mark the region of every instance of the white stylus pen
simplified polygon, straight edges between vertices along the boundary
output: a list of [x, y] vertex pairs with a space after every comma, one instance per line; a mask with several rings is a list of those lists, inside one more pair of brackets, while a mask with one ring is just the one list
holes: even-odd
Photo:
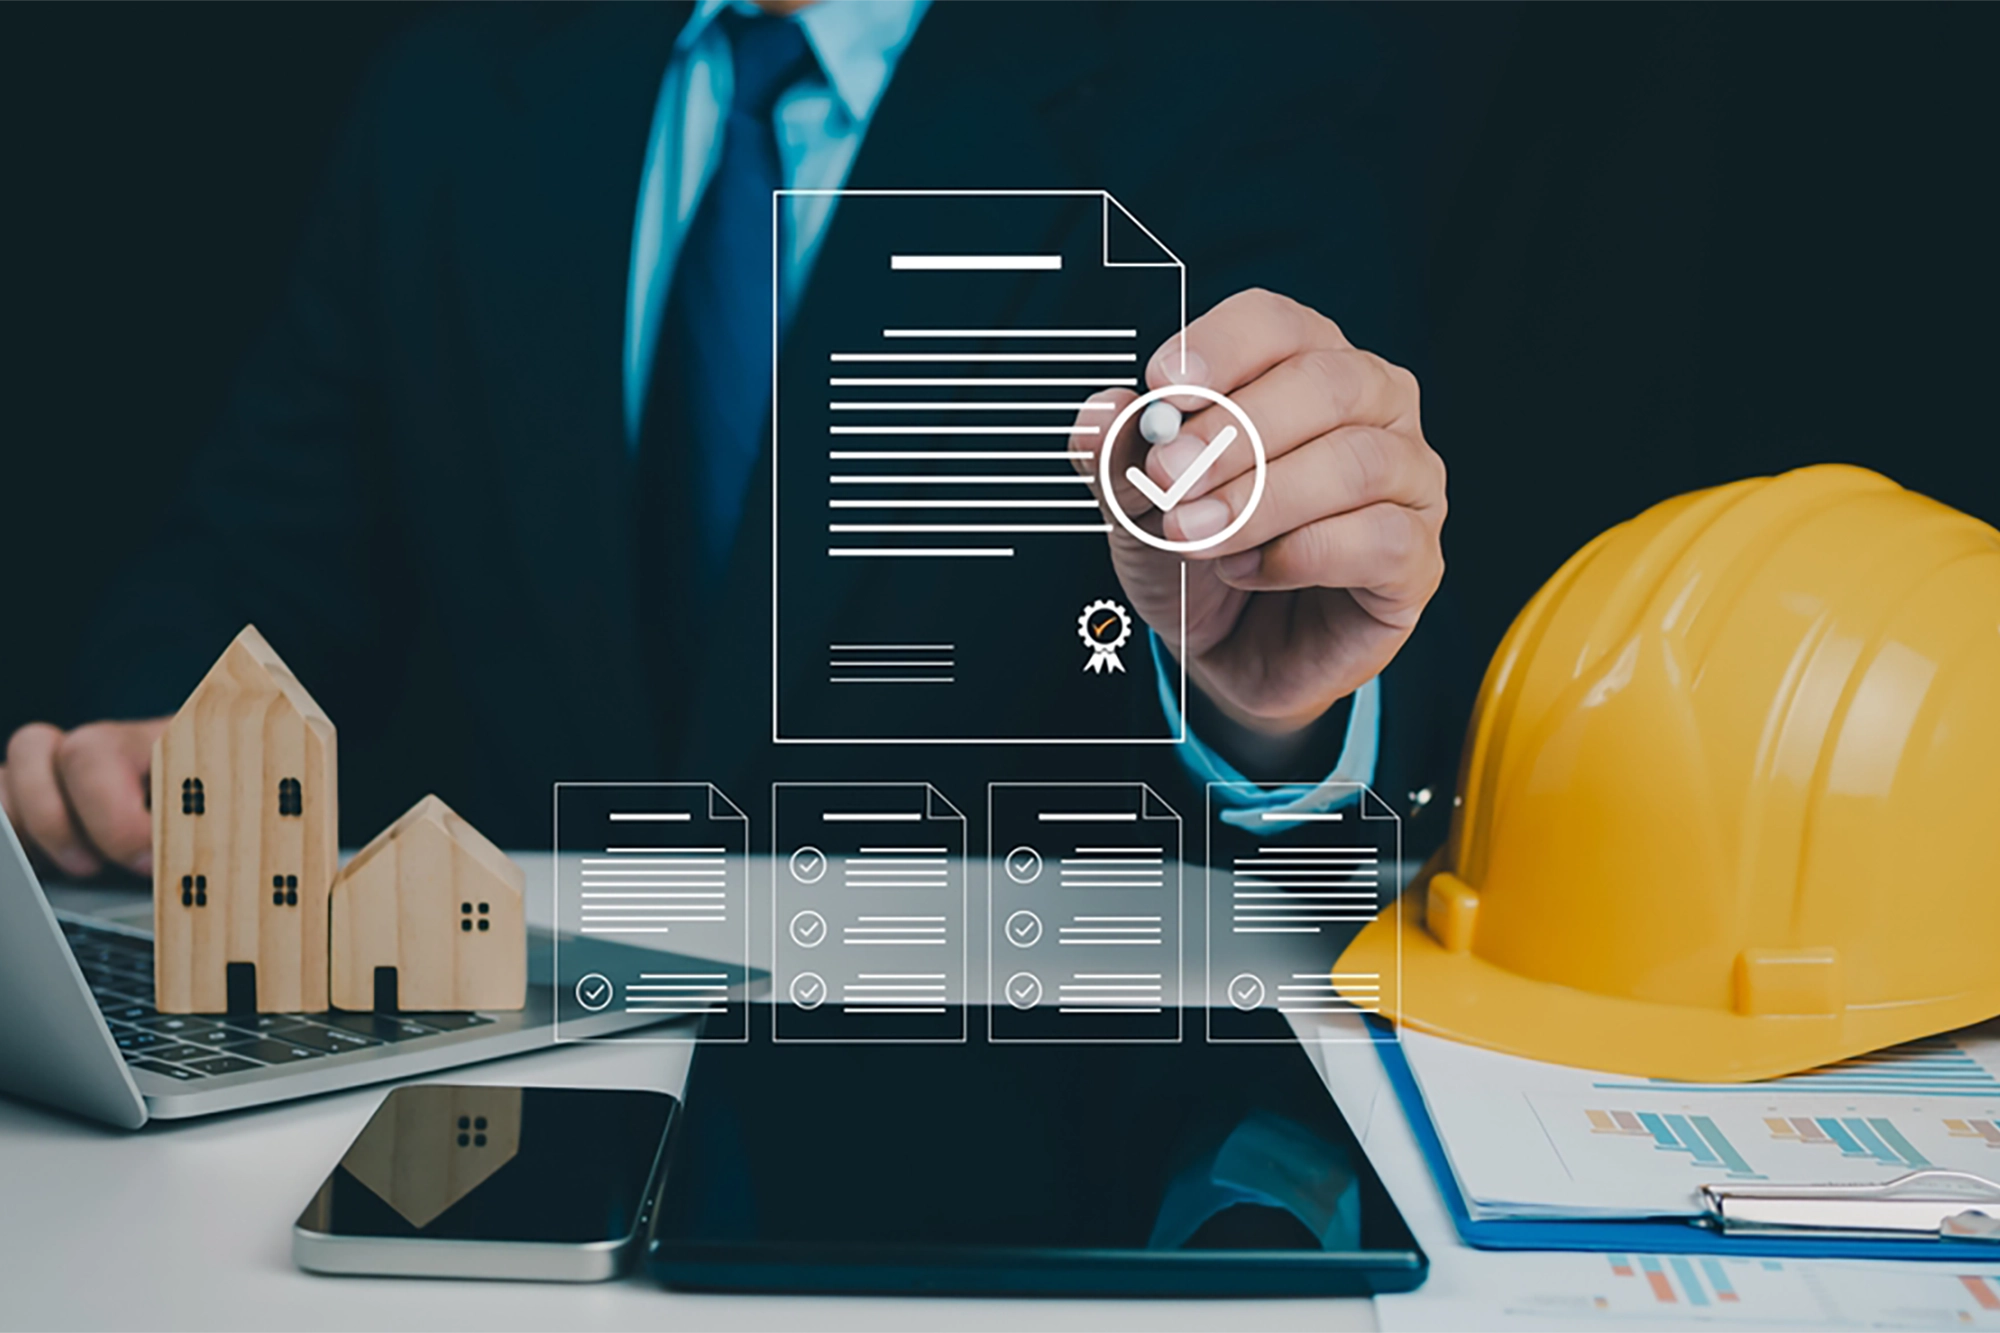
[[1142, 412], [1139, 421], [1139, 433], [1149, 443], [1155, 445], [1163, 444], [1173, 439], [1179, 434], [1182, 423], [1181, 413], [1164, 399], [1149, 404]]

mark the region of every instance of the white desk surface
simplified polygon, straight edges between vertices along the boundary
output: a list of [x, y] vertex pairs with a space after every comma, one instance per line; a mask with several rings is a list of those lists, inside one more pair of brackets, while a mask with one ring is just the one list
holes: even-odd
[[[599, 1329], [1019, 1329], [1374, 1329], [1374, 1309], [1366, 1299], [1243, 1301], [1053, 1301], [703, 1295], [666, 1291], [642, 1276], [585, 1285], [320, 1277], [299, 1271], [290, 1260], [291, 1223], [391, 1085], [373, 1087], [207, 1119], [155, 1124], [130, 1135], [0, 1097], [0, 1327], [34, 1329], [594, 1328]], [[680, 1092], [690, 1048], [657, 1044], [569, 1046], [430, 1076], [421, 1081], [638, 1087]], [[53, 889], [50, 897], [63, 907], [128, 916], [146, 902], [140, 892]], [[547, 857], [526, 857], [532, 883], [548, 880]], [[530, 920], [550, 919], [531, 893]]]

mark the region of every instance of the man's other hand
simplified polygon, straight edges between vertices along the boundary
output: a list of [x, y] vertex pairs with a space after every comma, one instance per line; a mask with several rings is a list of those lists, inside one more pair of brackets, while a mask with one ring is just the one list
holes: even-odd
[[169, 719], [141, 721], [91, 723], [66, 733], [47, 723], [29, 723], [15, 732], [7, 744], [4, 764], [0, 764], [0, 813], [9, 819], [32, 855], [71, 877], [86, 878], [112, 863], [144, 877], [152, 873], [149, 779], [152, 746]]
[[[1282, 295], [1252, 289], [1226, 299], [1187, 327], [1185, 370], [1177, 337], [1149, 360], [1146, 385], [1197, 384], [1227, 395], [1256, 424], [1267, 454], [1267, 485], [1251, 519], [1225, 541], [1185, 556], [1145, 544], [1113, 521], [1109, 540], [1120, 581], [1139, 612], [1171, 645], [1177, 641], [1180, 564], [1188, 560], [1186, 645], [1189, 676], [1226, 717], [1266, 737], [1292, 736], [1383, 669], [1407, 641], [1443, 575], [1440, 529], [1446, 514], [1446, 468], [1422, 435], [1417, 381], [1410, 372], [1352, 345], [1333, 321]], [[1112, 449], [1110, 475], [1120, 508], [1146, 530], [1174, 541], [1197, 541], [1222, 530], [1245, 511], [1253, 484], [1253, 455], [1240, 436], [1186, 486], [1175, 485], [1233, 420], [1225, 408], [1187, 394], [1167, 400], [1188, 414], [1177, 437], [1148, 448], [1134, 420], [1112, 441], [1079, 431], [1070, 448], [1093, 453], [1078, 469], [1095, 472], [1095, 450]], [[1078, 427], [1107, 422], [1137, 395], [1119, 388], [1092, 396], [1098, 407], [1079, 414]], [[1136, 463], [1153, 485], [1142, 489], [1125, 476]]]

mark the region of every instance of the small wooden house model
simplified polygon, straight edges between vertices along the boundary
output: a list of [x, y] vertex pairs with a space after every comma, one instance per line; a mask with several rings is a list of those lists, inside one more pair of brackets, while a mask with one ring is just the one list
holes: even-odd
[[327, 1005], [327, 901], [337, 864], [336, 733], [331, 721], [254, 627], [246, 627], [216, 662], [154, 744], [151, 773], [154, 871], [155, 1005], [165, 1013], [320, 1011]]
[[359, 852], [337, 877], [331, 893], [330, 992], [333, 1004], [341, 1009], [427, 1011], [522, 1008], [525, 1002], [526, 954], [523, 908], [524, 871], [434, 795], [425, 797]]

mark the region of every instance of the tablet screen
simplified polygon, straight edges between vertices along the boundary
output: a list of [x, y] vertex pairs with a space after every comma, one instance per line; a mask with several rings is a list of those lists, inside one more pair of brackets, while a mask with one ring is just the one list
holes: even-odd
[[[695, 1054], [649, 1253], [655, 1272], [672, 1285], [763, 1290], [911, 1290], [1260, 1294], [1406, 1289], [1422, 1280], [1424, 1258], [1283, 1018], [1261, 1014], [1277, 1044], [1081, 1045], [991, 1044], [978, 1038], [961, 1045], [771, 1044], [766, 1022], [754, 1021], [749, 1045], [703, 1045]], [[984, 1014], [973, 1013], [968, 1031], [985, 1032]]]

